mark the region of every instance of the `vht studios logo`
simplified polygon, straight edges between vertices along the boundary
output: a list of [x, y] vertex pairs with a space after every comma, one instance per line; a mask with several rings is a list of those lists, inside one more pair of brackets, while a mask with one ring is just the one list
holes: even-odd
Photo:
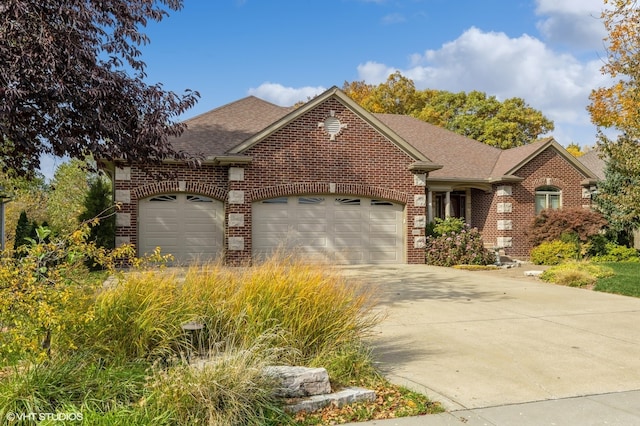
[[82, 413], [78, 413], [74, 412], [70, 413], [22, 413], [8, 412], [6, 415], [6, 419], [10, 424], [14, 422], [31, 421], [61, 421], [59, 422], [68, 421], [82, 421], [83, 417]]

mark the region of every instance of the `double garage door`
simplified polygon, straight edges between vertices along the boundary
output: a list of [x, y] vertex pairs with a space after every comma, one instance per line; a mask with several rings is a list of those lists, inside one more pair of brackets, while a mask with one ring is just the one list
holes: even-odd
[[359, 264], [404, 263], [403, 209], [401, 205], [382, 200], [342, 196], [292, 196], [265, 200], [253, 204], [253, 219], [252, 240], [254, 257], [264, 257], [279, 249], [295, 252], [311, 260], [318, 260], [342, 264]]
[[[278, 250], [293, 251], [308, 259], [344, 264], [404, 263], [404, 240], [403, 209], [401, 205], [382, 200], [355, 197], [318, 195], [314, 196], [294, 196], [271, 199], [253, 203], [252, 209], [252, 255], [256, 258], [263, 258]], [[223, 254], [224, 220], [224, 207], [222, 202], [205, 196], [189, 194], [164, 194], [141, 200], [139, 206], [139, 254], [152, 253], [156, 247], [161, 247], [163, 253], [171, 253], [179, 264], [213, 259]]]

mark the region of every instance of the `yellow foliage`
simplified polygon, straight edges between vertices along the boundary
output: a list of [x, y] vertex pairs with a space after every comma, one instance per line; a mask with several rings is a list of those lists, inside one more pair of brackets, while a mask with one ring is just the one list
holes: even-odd
[[603, 74], [607, 74], [614, 78], [620, 78], [610, 87], [598, 88], [592, 92], [590, 98], [592, 102], [588, 108], [592, 120], [596, 125], [604, 127], [616, 127], [620, 129], [639, 129], [639, 115], [637, 101], [640, 91], [640, 68], [636, 65], [640, 59], [640, 10], [637, 6], [635, 0], [605, 0], [605, 4], [610, 7], [605, 8], [601, 16], [608, 34], [605, 40], [608, 44], [608, 58], [602, 69]]
[[572, 143], [566, 147], [566, 150], [574, 157], [579, 157], [585, 154], [586, 153], [582, 151], [580, 146], [574, 143]]
[[[85, 263], [88, 258], [108, 269], [114, 270], [117, 265], [123, 262], [144, 264], [142, 260], [129, 261], [135, 252], [131, 246], [125, 246], [112, 250], [97, 247], [94, 242], [88, 242], [89, 228], [88, 224], [83, 224], [81, 228], [66, 236], [46, 241], [47, 231], [41, 228], [39, 238], [28, 246], [24, 246], [14, 257], [9, 250], [0, 254], [0, 323], [4, 329], [0, 336], [0, 359], [6, 360], [17, 356], [30, 356], [36, 359], [46, 357], [54, 346], [59, 345], [74, 346], [72, 342], [60, 342], [55, 339], [90, 321], [92, 313], [86, 306], [93, 296], [93, 291], [87, 289], [85, 283], [88, 272]], [[165, 259], [160, 254], [156, 252], [156, 258]]]

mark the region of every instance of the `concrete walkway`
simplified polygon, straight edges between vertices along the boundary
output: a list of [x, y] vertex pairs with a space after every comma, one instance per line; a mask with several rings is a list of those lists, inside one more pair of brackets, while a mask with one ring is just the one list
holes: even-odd
[[377, 328], [374, 343], [375, 355], [383, 371], [392, 382], [420, 391], [443, 403], [449, 413], [410, 419], [370, 422], [369, 424], [390, 425], [499, 424], [640, 424], [640, 299], [552, 285], [524, 275], [525, 267], [515, 272], [474, 272], [420, 265], [401, 265], [388, 267], [350, 266], [342, 268], [344, 274], [376, 288], [380, 295], [380, 306], [388, 316]]

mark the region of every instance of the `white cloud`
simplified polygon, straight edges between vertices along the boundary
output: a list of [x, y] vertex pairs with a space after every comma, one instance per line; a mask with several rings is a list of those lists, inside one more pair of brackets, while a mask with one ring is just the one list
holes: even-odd
[[[455, 92], [478, 90], [502, 99], [519, 97], [554, 121], [557, 127], [554, 133], [560, 142], [565, 143], [560, 139], [568, 139], [565, 144], [572, 142], [591, 144], [595, 132], [585, 109], [589, 102], [588, 98], [592, 89], [605, 85], [606, 80], [599, 71], [602, 64], [599, 60], [582, 62], [572, 55], [555, 52], [537, 38], [526, 35], [511, 39], [505, 33], [485, 32], [473, 27], [463, 33], [458, 39], [444, 44], [439, 49], [411, 55], [409, 68], [399, 70], [404, 75], [412, 79], [418, 89], [430, 88]], [[376, 84], [386, 81], [387, 76], [395, 71], [395, 67], [375, 62], [368, 62], [358, 67], [359, 77], [370, 84]], [[588, 131], [588, 135], [584, 134], [572, 136], [568, 126], [578, 126]]]
[[323, 87], [309, 87], [309, 86], [298, 88], [286, 87], [280, 84], [275, 83], [265, 82], [257, 88], [252, 88], [248, 90], [248, 94], [282, 106], [291, 106], [300, 101], [307, 101], [308, 99], [320, 94], [327, 89]]
[[397, 69], [386, 65], [371, 61], [364, 64], [358, 65], [357, 69], [359, 78], [369, 84], [379, 84], [385, 82], [390, 74], [392, 74], [397, 71]]
[[599, 51], [603, 50], [603, 39], [606, 35], [605, 29], [600, 18], [604, 5], [602, 0], [537, 0], [536, 14], [542, 18], [537, 25], [538, 29], [544, 38], [551, 43], [556, 43], [582, 49]]

